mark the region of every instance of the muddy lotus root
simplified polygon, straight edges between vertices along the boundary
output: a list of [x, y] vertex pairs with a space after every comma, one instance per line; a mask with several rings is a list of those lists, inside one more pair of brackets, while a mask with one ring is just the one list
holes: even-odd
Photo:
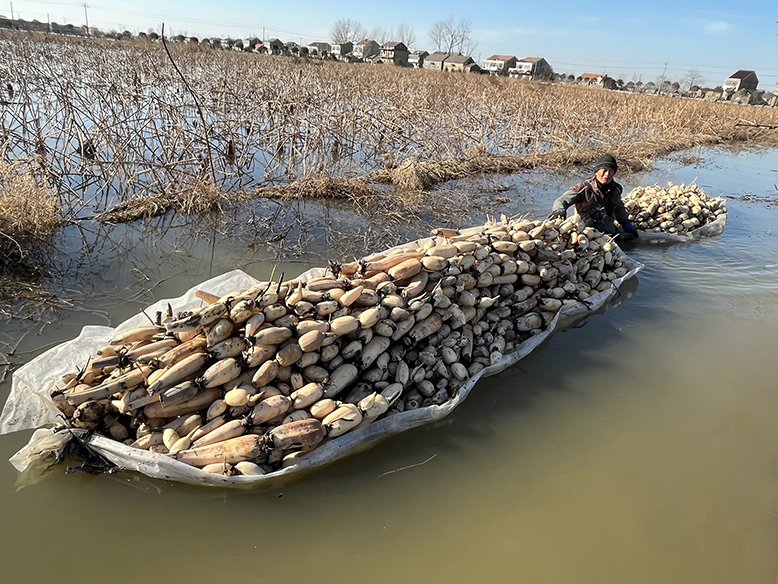
[[156, 323], [118, 333], [79, 370], [65, 375], [51, 397], [72, 426], [89, 429], [131, 446], [172, 457], [179, 461], [217, 474], [264, 474], [283, 468], [328, 441], [397, 412], [446, 403], [470, 377], [514, 351], [520, 343], [546, 329], [562, 306], [573, 305], [611, 287], [611, 282], [627, 273], [610, 238], [572, 218], [561, 221], [502, 220], [466, 230], [439, 229], [420, 247], [409, 245], [347, 263], [331, 263], [327, 276], [303, 281], [270, 281], [219, 297], [200, 290], [203, 307], [177, 314], [158, 314]]
[[720, 216], [727, 213], [724, 199], [708, 197], [696, 184], [689, 185], [668, 183], [667, 188], [657, 185], [636, 188], [625, 197], [624, 204], [635, 227], [642, 231], [680, 234], [686, 234], [716, 220]]

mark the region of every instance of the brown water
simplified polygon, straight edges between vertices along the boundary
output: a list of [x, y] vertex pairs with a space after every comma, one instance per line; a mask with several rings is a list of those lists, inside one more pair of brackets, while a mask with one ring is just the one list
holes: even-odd
[[[17, 472], [8, 464], [0, 464], [0, 562], [4, 582], [273, 581], [361, 582], [708, 583], [775, 583], [778, 566], [778, 290], [778, 210], [771, 203], [731, 200], [728, 226], [721, 239], [700, 244], [633, 248], [626, 251], [647, 266], [619, 305], [588, 319], [583, 327], [558, 334], [522, 363], [479, 384], [469, 399], [446, 420], [408, 432], [288, 484], [264, 490], [205, 489], [123, 473], [93, 477], [56, 468], [40, 483], [16, 490]], [[652, 175], [625, 179], [625, 187], [661, 180], [689, 181], [695, 178], [710, 194], [778, 196], [778, 150], [759, 153], [703, 152], [704, 161], [690, 167], [668, 160]], [[213, 267], [192, 261], [177, 278], [154, 289], [156, 297], [176, 295], [214, 271], [240, 264], [259, 277], [268, 266], [226, 243]], [[540, 174], [515, 177], [516, 197], [534, 180], [532, 205], [540, 214], [570, 178]], [[47, 335], [71, 338], [94, 315], [76, 313]], [[0, 437], [0, 458], [9, 458], [30, 436], [25, 432]], [[108, 299], [105, 308], [115, 324], [137, 309]], [[21, 347], [44, 344], [43, 338], [27, 338]], [[290, 274], [307, 266], [288, 265]]]

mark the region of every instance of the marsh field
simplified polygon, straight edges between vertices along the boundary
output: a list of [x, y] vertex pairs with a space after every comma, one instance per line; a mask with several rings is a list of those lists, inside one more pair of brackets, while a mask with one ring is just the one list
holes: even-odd
[[[625, 251], [646, 266], [615, 305], [587, 319], [583, 326], [553, 336], [530, 357], [500, 375], [481, 381], [467, 401], [442, 422], [415, 429], [279, 487], [246, 491], [198, 488], [127, 473], [93, 476], [58, 465], [39, 477], [20, 476], [9, 463], [0, 463], [0, 566], [12, 581], [135, 581], [151, 574], [168, 579], [257, 581], [253, 566], [267, 579], [370, 580], [538, 582], [774, 582], [778, 563], [778, 406], [774, 352], [778, 319], [778, 208], [776, 131], [737, 124], [778, 125], [778, 109], [755, 108], [511, 80], [169, 47], [185, 83], [161, 47], [48, 39], [24, 35], [0, 38], [4, 132], [0, 232], [16, 244], [3, 248], [0, 317], [0, 402], [10, 393], [12, 371], [55, 344], [77, 337], [83, 325], [116, 325], [161, 298], [174, 297], [210, 277], [237, 268], [263, 280], [275, 269], [292, 276], [332, 259], [350, 259], [426, 233], [433, 227], [475, 225], [496, 214], [544, 216], [556, 196], [587, 173], [586, 164], [610, 150], [624, 163], [618, 179], [626, 190], [645, 184], [695, 181], [709, 194], [727, 196], [730, 215], [724, 235], [696, 245], [631, 246]], [[0, 436], [0, 459], [7, 459], [29, 440], [29, 431]]]

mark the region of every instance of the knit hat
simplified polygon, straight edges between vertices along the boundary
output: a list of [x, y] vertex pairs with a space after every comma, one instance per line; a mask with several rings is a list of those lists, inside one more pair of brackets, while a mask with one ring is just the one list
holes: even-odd
[[606, 168], [612, 169], [615, 173], [618, 169], [618, 165], [616, 159], [612, 155], [608, 154], [604, 154], [598, 159], [594, 168], [594, 173], [601, 169]]

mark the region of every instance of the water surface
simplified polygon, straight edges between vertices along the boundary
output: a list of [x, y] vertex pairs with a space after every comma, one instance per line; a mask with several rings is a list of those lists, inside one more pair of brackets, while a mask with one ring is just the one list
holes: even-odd
[[[0, 463], [0, 564], [6, 581], [135, 582], [148, 579], [191, 582], [246, 581], [388, 582], [679, 583], [774, 583], [778, 566], [778, 360], [775, 356], [778, 334], [778, 209], [769, 201], [730, 199], [728, 227], [719, 239], [694, 245], [636, 246], [626, 251], [646, 266], [619, 305], [590, 318], [580, 327], [556, 335], [520, 364], [479, 384], [466, 402], [444, 421], [410, 431], [283, 486], [249, 491], [198, 488], [124, 473], [94, 477], [57, 468], [40, 483], [18, 490], [16, 470]], [[123, 235], [127, 251], [122, 261], [111, 255], [89, 275], [71, 275], [72, 281], [103, 298], [78, 311], [62, 311], [61, 321], [23, 339], [19, 349], [33, 351], [51, 341], [72, 338], [84, 324], [116, 324], [156, 298], [176, 295], [213, 274], [240, 266], [259, 278], [269, 275], [273, 262], [242, 238], [209, 237], [206, 228], [193, 243], [175, 229], [153, 241], [129, 227]], [[778, 150], [731, 153], [714, 149], [698, 152], [702, 159], [690, 165], [673, 158], [662, 161], [652, 174], [623, 178], [625, 188], [659, 181], [697, 182], [710, 194], [778, 199]], [[498, 190], [511, 202], [493, 208], [492, 213], [547, 212], [553, 199], [579, 177], [539, 171], [522, 175], [445, 187]], [[28, 431], [0, 437], [0, 458], [6, 459], [29, 439]], [[309, 266], [304, 262], [276, 262], [291, 275]], [[319, 233], [308, 251], [332, 254]], [[84, 266], [96, 260], [73, 239], [71, 250], [82, 249]], [[0, 388], [3, 401], [10, 388], [7, 380]], [[468, 224], [484, 219], [477, 211]]]

